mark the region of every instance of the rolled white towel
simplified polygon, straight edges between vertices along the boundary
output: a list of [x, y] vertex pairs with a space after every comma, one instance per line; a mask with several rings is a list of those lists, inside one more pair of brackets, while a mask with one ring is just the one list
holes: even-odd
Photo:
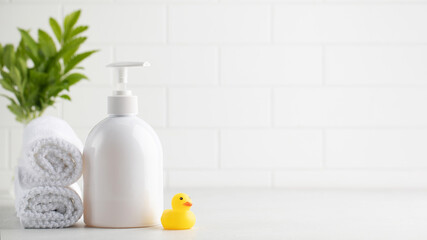
[[64, 120], [55, 117], [47, 116], [38, 118], [32, 121], [25, 127], [23, 137], [22, 154], [18, 162], [18, 176], [21, 183], [27, 187], [34, 186], [68, 186], [77, 181], [80, 177], [82, 173], [82, 157], [81, 153], [84, 146], [73, 130]]
[[76, 184], [70, 187], [48, 186], [35, 187], [28, 189], [17, 187], [16, 193], [17, 197], [15, 204], [17, 215], [20, 219], [21, 224], [26, 228], [58, 228], [69, 227], [78, 221], [81, 217], [83, 213], [83, 208], [82, 201], [79, 195], [79, 190]]

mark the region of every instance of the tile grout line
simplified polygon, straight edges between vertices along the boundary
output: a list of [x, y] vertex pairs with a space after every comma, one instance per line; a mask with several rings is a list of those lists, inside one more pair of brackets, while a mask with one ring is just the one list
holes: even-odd
[[321, 72], [322, 83], [322, 87], [327, 86], [326, 79], [326, 47], [323, 43], [321, 46]]
[[275, 6], [274, 3], [271, 3], [270, 6], [270, 44], [273, 44], [274, 42], [274, 13], [275, 12], [274, 10]]
[[[59, 3], [58, 1], [59, 5], [59, 19], [61, 22], [64, 18], [65, 12], [65, 7], [64, 3]], [[64, 119], [64, 112], [65, 104], [65, 100], [60, 100], [59, 107], [59, 117], [62, 119]], [[72, 94], [70, 93], [69, 93], [70, 95]]]
[[270, 179], [269, 188], [275, 188], [274, 184], [275, 180], [275, 172], [274, 170], [270, 170]]
[[274, 172], [276, 176], [278, 172], [308, 172], [306, 171], [322, 172], [326, 171], [331, 172], [344, 172], [348, 171], [361, 172], [414, 172], [427, 172], [427, 167], [407, 167], [403, 168], [381, 167], [347, 167], [335, 167], [326, 169], [311, 167], [283, 167], [277, 168], [273, 170], [268, 167], [258, 168], [260, 167], [247, 167], [243, 168], [237, 167], [217, 169], [218, 168], [196, 168], [187, 167], [183, 168], [165, 168], [165, 170], [178, 172], [181, 171], [191, 171], [198, 172], [202, 171], [213, 172], [267, 172], [269, 173]]
[[165, 128], [169, 128], [170, 126], [170, 98], [169, 94], [170, 90], [168, 87], [165, 87], [165, 124]]
[[[281, 2], [277, 4], [282, 6], [291, 5], [309, 5], [330, 6], [368, 6], [377, 5], [381, 6], [400, 5], [426, 5], [427, 3], [427, 2], [423, 1], [412, 0], [408, 1], [397, 0], [383, 1], [380, 0], [368, 1], [350, 0], [345, 2], [337, 0], [323, 0], [319, 2], [314, 1], [310, 2], [301, 2], [297, 1]], [[261, 4], [263, 3], [259, 3], [257, 4]], [[270, 0], [273, 1], [275, 0]]]
[[11, 142], [12, 138], [12, 132], [10, 128], [7, 128], [7, 143], [6, 141], [7, 147], [7, 159], [6, 157], [7, 165], [7, 169], [13, 171], [12, 166], [12, 159], [11, 161], [12, 156], [11, 151], [12, 153], [12, 146]]
[[166, 45], [169, 46], [170, 40], [170, 5], [168, 2], [165, 6], [165, 35]]
[[[271, 46], [275, 47], [284, 46], [317, 46], [321, 45], [330, 46], [376, 46], [382, 47], [386, 46], [390, 47], [397, 46], [427, 46], [427, 41], [415, 42], [406, 42], [402, 41], [398, 42], [368, 42], [364, 41], [352, 42], [347, 41], [333, 42], [318, 41], [312, 42], [293, 42], [281, 41], [277, 42], [275, 41], [273, 42], [224, 42], [220, 44], [223, 46], [237, 47], [244, 46]], [[106, 41], [94, 41], [87, 43], [93, 45], [106, 45], [115, 44], [125, 46], [173, 46], [177, 47], [182, 46], [193, 47], [191, 46], [207, 47], [218, 46], [218, 42], [170, 42], [166, 45], [164, 41], [146, 42], [128, 42], [118, 41], [114, 42]]]
[[270, 121], [270, 127], [273, 128], [275, 127], [275, 119], [274, 121], [275, 113], [275, 100], [274, 87], [271, 87], [270, 92], [270, 115], [269, 113]]
[[[351, 0], [344, 2], [336, 0], [332, 0], [310, 1], [302, 2], [295, 0], [284, 2], [277, 2], [276, 0], [260, 1], [255, 0], [247, 2], [229, 2], [222, 0], [217, 0], [209, 2], [200, 2], [189, 0], [188, 1], [176, 2], [168, 0], [162, 1], [154, 1], [154, 0], [143, 2], [139, 2], [132, 0], [126, 1], [110, 0], [106, 2], [106, 4], [115, 5], [157, 5], [173, 3], [174, 5], [185, 6], [191, 5], [194, 6], [226, 5], [236, 6], [237, 5], [257, 5], [276, 4], [282, 6], [291, 5], [318, 5], [329, 6], [327, 5], [336, 6], [347, 6], [352, 5], [361, 6], [359, 5], [365, 6], [378, 5], [382, 6], [395, 5], [426, 5], [427, 3], [426, 1], [411, 0], [407, 1], [400, 0], [380, 1], [382, 0], [366, 1]], [[88, 1], [79, 0], [76, 4], [88, 6], [97, 5], [104, 4], [96, 1]], [[8, 0], [4, 3], [31, 4], [32, 4], [32, 1], [17, 2], [10, 0]], [[43, 2], [47, 4], [54, 3], [58, 3], [75, 4], [72, 2], [51, 1], [53, 2]]]
[[[248, 126], [221, 126], [217, 125], [211, 126], [204, 126], [201, 125], [197, 126], [170, 126], [166, 129], [175, 130], [215, 130], [220, 128], [222, 130], [269, 130], [273, 129], [278, 130], [323, 130], [321, 129], [330, 130], [374, 130], [381, 131], [388, 130], [386, 131], [399, 130], [427, 130], [427, 126], [345, 126], [341, 127], [319, 126], [276, 126], [272, 127], [268, 125], [264, 126], [254, 126], [256, 125]], [[151, 124], [154, 129], [165, 129], [164, 125]], [[90, 128], [94, 126], [89, 125], [74, 125], [74, 127], [79, 128]], [[11, 126], [2, 126], [8, 128]]]
[[165, 170], [166, 177], [165, 178], [166, 186], [169, 187], [170, 187], [170, 172], [172, 171], [168, 170]]
[[[321, 73], [322, 87], [324, 87], [327, 85], [326, 82], [326, 49], [325, 44], [322, 44], [321, 47]], [[322, 128], [321, 131], [321, 141], [322, 161], [321, 166], [322, 164], [322, 169], [326, 169], [327, 168], [326, 157], [326, 130], [323, 126]]]
[[[64, 119], [64, 112], [65, 100], [60, 100], [59, 105], [59, 117], [62, 119]], [[59, 16], [59, 20], [62, 21], [63, 18], [64, 20], [65, 11], [65, 7], [63, 3], [60, 3], [59, 6], [59, 13], [58, 11]]]
[[163, 165], [164, 172], [163, 170], [164, 177], [163, 175], [164, 179], [164, 184], [163, 182], [164, 187], [167, 186], [165, 187], [169, 187], [169, 169], [165, 169]]
[[65, 12], [65, 7], [64, 3], [60, 3], [59, 7], [60, 5], [60, 13], [59, 11], [60, 16], [59, 17], [61, 22], [64, 18]]
[[[109, 56], [111, 60], [111, 62], [115, 62], [116, 60], [116, 50], [117, 46], [113, 45], [108, 45], [109, 51]], [[114, 79], [114, 76], [110, 69], [108, 76], [109, 78], [107, 79], [110, 86], [111, 87], [113, 83]]]
[[[310, 89], [315, 88], [334, 88], [357, 89], [364, 89], [385, 88], [408, 89], [406, 88], [427, 89], [427, 84], [324, 84], [326, 85], [318, 84], [222, 84], [218, 85], [218, 83], [214, 84], [152, 84], [140, 84], [134, 83], [129, 86], [136, 88], [162, 88], [166, 87], [183, 89], [184, 88], [222, 88], [237, 89], [242, 88], [249, 89], [270, 88], [272, 87], [276, 89], [297, 88], [306, 88]], [[110, 84], [104, 83], [95, 83], [91, 85], [80, 86], [80, 88], [92, 89], [95, 88], [106, 88], [111, 87]]]
[[222, 52], [223, 50], [221, 46], [219, 45], [217, 45], [217, 74], [218, 74], [217, 78], [217, 82], [218, 86], [222, 86], [223, 85], [222, 81], [223, 81], [221, 74], [222, 68], [221, 69], [221, 64], [222, 60], [221, 62]]
[[[115, 45], [111, 45], [112, 50], [111, 53], [111, 57], [113, 62], [117, 61], [117, 46]], [[114, 80], [113, 78], [110, 80]], [[114, 76], [109, 76], [112, 77]], [[107, 84], [110, 85], [112, 84]], [[111, 71], [110, 72], [111, 74]]]
[[222, 162], [221, 151], [222, 150], [221, 145], [221, 139], [222, 133], [220, 128], [218, 128], [217, 133], [217, 146], [218, 144], [216, 151], [217, 149], [217, 151], [216, 155], [217, 153], [218, 169], [221, 170], [222, 168], [222, 164], [223, 166]]
[[60, 103], [60, 109], [59, 114], [61, 119], [64, 119], [65, 115], [64, 117], [64, 114], [65, 100], [61, 100]]
[[327, 165], [327, 158], [326, 151], [327, 147], [326, 136], [326, 129], [322, 128], [321, 134], [322, 134], [322, 165], [323, 170], [326, 170], [328, 168]]
[[[325, 44], [322, 44], [321, 47], [321, 82], [322, 88], [326, 86], [326, 63], [325, 58], [326, 60]], [[326, 159], [326, 129], [323, 127], [322, 126], [321, 133], [321, 139], [322, 163], [321, 162], [322, 169], [326, 169], [327, 168]]]

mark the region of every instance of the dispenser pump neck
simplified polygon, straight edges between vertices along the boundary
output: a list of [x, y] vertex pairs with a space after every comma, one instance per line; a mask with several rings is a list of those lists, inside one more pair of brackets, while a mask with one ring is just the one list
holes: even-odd
[[146, 67], [151, 65], [147, 62], [114, 62], [106, 66], [116, 69], [115, 73], [114, 82], [114, 88], [112, 96], [108, 96], [108, 114], [117, 115], [121, 115], [138, 114], [138, 104], [137, 97], [132, 95], [131, 91], [127, 89], [128, 76], [127, 71], [129, 67]]

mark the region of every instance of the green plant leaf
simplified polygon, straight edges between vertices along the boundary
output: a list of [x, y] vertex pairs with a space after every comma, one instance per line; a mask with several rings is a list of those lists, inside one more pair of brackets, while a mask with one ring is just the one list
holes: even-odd
[[60, 85], [51, 85], [46, 92], [47, 94], [47, 98], [48, 96], [47, 102], [49, 101], [48, 99], [52, 97], [56, 97], [58, 94], [64, 90], [64, 87]]
[[37, 53], [37, 43], [31, 36], [28, 31], [19, 28], [19, 30], [21, 34], [22, 39], [26, 46], [30, 48], [30, 49], [33, 53]]
[[3, 66], [3, 56], [2, 58], [3, 54], [3, 48], [1, 44], [0, 45], [0, 70]]
[[92, 50], [94, 51], [89, 51], [73, 56], [67, 64], [66, 69], [65, 67], [64, 73], [68, 73], [71, 70], [82, 61], [94, 53], [98, 51], [96, 50]]
[[84, 74], [78, 73], [73, 73], [69, 75], [63, 80], [63, 82], [68, 85], [66, 86], [71, 86], [84, 79], [89, 79]]
[[10, 102], [15, 104], [18, 105], [15, 100], [11, 97], [7, 95], [3, 94], [0, 94], [0, 96], [1, 96], [9, 100], [10, 100]]
[[31, 89], [31, 91], [29, 91], [25, 94], [26, 98], [26, 101], [28, 105], [33, 106], [40, 109], [40, 107], [38, 104], [42, 101], [41, 97], [42, 95], [40, 92], [40, 86], [38, 85], [33, 85]]
[[69, 37], [71, 34], [72, 29], [77, 22], [81, 13], [81, 10], [77, 10], [69, 14], [65, 17], [63, 26], [64, 32], [63, 40], [66, 42], [70, 39]]
[[0, 74], [3, 78], [3, 79], [8, 81], [12, 86], [13, 82], [13, 81], [11, 77], [10, 78], [10, 74], [2, 69], [0, 69]]
[[64, 44], [62, 48], [58, 53], [57, 55], [57, 59], [62, 58], [64, 62], [65, 65], [67, 65], [72, 56], [76, 53], [82, 43], [84, 43], [87, 39], [87, 37], [78, 37]]
[[65, 94], [64, 94], [60, 96], [61, 98], [71, 101], [71, 97], [69, 95]]
[[52, 17], [49, 19], [49, 23], [53, 32], [54, 32], [56, 38], [61, 45], [62, 42], [62, 31], [60, 26], [57, 21], [53, 18]]
[[81, 34], [88, 30], [88, 26], [78, 26], [77, 23], [80, 16], [80, 9], [66, 16], [60, 25], [54, 18], [49, 18], [49, 23], [54, 35], [50, 35], [43, 29], [38, 30], [38, 35], [37, 40], [33, 38], [28, 30], [18, 28], [21, 38], [17, 45], [8, 44], [6, 45], [0, 45], [0, 86], [10, 93], [11, 96], [7, 95], [0, 95], [10, 100], [8, 108], [16, 117], [16, 120], [23, 123], [27, 123], [34, 118], [42, 115], [45, 109], [53, 105], [58, 98], [62, 98], [67, 100], [71, 100], [69, 93], [70, 87], [87, 77], [76, 70], [84, 69], [79, 65], [96, 51], [89, 51], [77, 54], [81, 45], [85, 42], [87, 38]]
[[16, 91], [10, 83], [9, 81], [5, 80], [5, 78], [0, 78], [0, 84], [4, 89], [9, 91], [15, 93]]
[[38, 72], [37, 70], [33, 69], [32, 68], [29, 72], [29, 78], [35, 85], [39, 85], [42, 86], [47, 84], [48, 83], [48, 79], [49, 75], [47, 73], [43, 72]]
[[6, 107], [11, 111], [11, 112], [15, 114], [17, 121], [19, 121], [24, 117], [24, 113], [21, 107], [19, 107], [19, 105], [13, 102], [11, 104]]
[[8, 44], [4, 47], [3, 54], [3, 62], [5, 66], [9, 69], [14, 65], [15, 59], [15, 55], [14, 46], [10, 44]]
[[26, 49], [26, 47], [22, 39], [21, 39], [18, 46], [17, 45], [16, 54], [16, 58], [18, 59], [22, 59], [26, 61], [28, 59], [28, 55]]
[[16, 85], [14, 81], [8, 72], [4, 71], [5, 70], [0, 69], [0, 74], [2, 77], [1, 81], [1, 85], [7, 90], [10, 91], [15, 94], [19, 94], [19, 93], [15, 88]]
[[20, 72], [20, 73], [22, 77], [23, 82], [25, 82], [27, 75], [28, 71], [27, 67], [26, 62], [23, 58], [18, 58], [15, 65], [16, 65], [16, 66]]
[[70, 36], [70, 38], [72, 38], [85, 31], [90, 27], [87, 26], [79, 26], [75, 28], [71, 31]]
[[21, 75], [19, 71], [16, 67], [12, 67], [10, 70], [10, 76], [11, 78], [18, 88], [18, 90], [23, 91], [22, 86], [22, 82]]
[[48, 58], [55, 55], [56, 53], [56, 47], [54, 42], [52, 38], [44, 31], [40, 29], [39, 28], [38, 33], [39, 47], [41, 51], [46, 58]]
[[21, 34], [22, 40], [24, 44], [26, 52], [31, 59], [33, 60], [34, 64], [38, 64], [39, 63], [38, 52], [38, 45], [33, 38], [29, 35], [28, 31], [18, 28]]

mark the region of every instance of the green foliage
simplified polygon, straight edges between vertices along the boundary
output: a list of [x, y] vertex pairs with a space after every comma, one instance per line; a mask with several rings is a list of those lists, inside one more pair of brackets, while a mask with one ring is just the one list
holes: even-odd
[[79, 69], [84, 69], [78, 65], [84, 60], [96, 52], [96, 50], [77, 53], [81, 45], [85, 42], [87, 38], [80, 35], [88, 29], [88, 26], [76, 26], [78, 20], [81, 12], [82, 11], [78, 10], [67, 15], [64, 20], [62, 28], [55, 19], [50, 18], [49, 23], [54, 34], [53, 38], [45, 31], [39, 28], [37, 41], [33, 39], [28, 30], [18, 29], [21, 35], [20, 43], [16, 46], [9, 44], [2, 46], [0, 43], [0, 84], [3, 88], [11, 93], [11, 95], [0, 94], [2, 96], [8, 99], [11, 103], [6, 107], [16, 116], [16, 120], [25, 124], [37, 117], [42, 115], [46, 108], [53, 105], [58, 98], [65, 99], [71, 101], [71, 97], [67, 94], [71, 86], [88, 77], [83, 74], [75, 71]]

